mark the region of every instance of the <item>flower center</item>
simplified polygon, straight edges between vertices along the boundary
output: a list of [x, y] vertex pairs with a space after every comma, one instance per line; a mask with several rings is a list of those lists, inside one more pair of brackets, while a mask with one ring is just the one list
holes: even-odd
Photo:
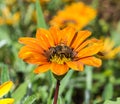
[[63, 23], [62, 24], [60, 28], [62, 29], [66, 27], [66, 26], [70, 26], [77, 25], [77, 22], [74, 20], [65, 20], [61, 22]]
[[63, 24], [69, 25], [67, 24], [77, 24], [75, 20], [65, 20], [64, 19]]
[[48, 59], [50, 62], [54, 62], [60, 64], [64, 64], [66, 62], [71, 61], [74, 57], [73, 51], [70, 47], [63, 45], [65, 44], [59, 44], [61, 45], [57, 45], [56, 47], [50, 47], [48, 51], [47, 50], [47, 55]]

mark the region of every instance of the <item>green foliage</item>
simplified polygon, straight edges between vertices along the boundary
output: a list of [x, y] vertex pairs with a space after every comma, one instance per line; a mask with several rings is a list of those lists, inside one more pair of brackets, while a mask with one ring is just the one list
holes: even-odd
[[25, 15], [24, 24], [27, 25], [29, 24], [32, 19], [32, 15], [34, 11], [34, 4], [32, 4], [28, 6], [28, 9], [26, 14]]
[[37, 17], [37, 24], [38, 22], [37, 27], [40, 28], [40, 27], [43, 28], [47, 28], [46, 25], [42, 11], [42, 9], [40, 5], [39, 0], [36, 0], [36, 5]]
[[3, 83], [9, 80], [10, 80], [9, 75], [9, 70], [7, 65], [1, 64], [0, 63], [1, 75], [1, 83]]
[[28, 83], [26, 82], [25, 82], [19, 86], [14, 92], [13, 94], [12, 92], [12, 96], [15, 100], [15, 104], [21, 104], [22, 100], [24, 100], [25, 95], [26, 97], [26, 92]]
[[120, 98], [116, 98], [118, 99], [115, 101], [108, 100], [103, 103], [104, 104], [120, 104]]
[[113, 96], [113, 84], [111, 83], [107, 83], [104, 89], [103, 94], [103, 98], [104, 100], [111, 99]]
[[[5, 44], [10, 44], [12, 40], [10, 38], [9, 31], [6, 27], [2, 26], [0, 26], [0, 41], [3, 40], [5, 41]], [[2, 47], [1, 45], [0, 48]]]
[[33, 104], [36, 99], [37, 99], [36, 95], [32, 95], [28, 97], [27, 97], [23, 104]]
[[70, 70], [64, 78], [62, 79], [60, 89], [59, 94], [61, 95], [64, 91], [68, 83], [66, 82], [70, 82], [69, 81], [73, 73], [73, 70]]

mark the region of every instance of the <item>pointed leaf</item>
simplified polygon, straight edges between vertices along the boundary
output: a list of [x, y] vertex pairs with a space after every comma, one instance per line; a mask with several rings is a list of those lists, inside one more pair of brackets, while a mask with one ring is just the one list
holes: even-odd
[[1, 83], [3, 83], [9, 80], [9, 73], [8, 66], [4, 64], [0, 64], [1, 74]]
[[21, 99], [25, 96], [27, 87], [28, 84], [25, 82], [19, 86], [12, 95], [12, 98], [16, 99], [15, 100], [15, 104], [19, 104]]
[[111, 83], [109, 83], [105, 86], [103, 94], [103, 99], [106, 100], [111, 99], [113, 95], [113, 84]]
[[42, 12], [42, 8], [41, 8], [39, 0], [36, 0], [36, 5], [37, 17], [37, 27], [40, 28], [47, 28], [45, 21], [44, 16]]
[[33, 104], [36, 99], [37, 99], [36, 95], [34, 95], [27, 97], [27, 98], [23, 104]]

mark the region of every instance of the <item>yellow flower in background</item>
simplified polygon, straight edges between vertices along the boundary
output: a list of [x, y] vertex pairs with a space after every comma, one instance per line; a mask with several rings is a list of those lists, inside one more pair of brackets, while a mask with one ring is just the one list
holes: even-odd
[[98, 54], [100, 58], [107, 59], [113, 59], [120, 51], [120, 46], [115, 48], [114, 49], [114, 44], [115, 44], [113, 40], [108, 37], [107, 38], [103, 38], [101, 39], [104, 43], [102, 50], [100, 50], [100, 52]]
[[92, 39], [86, 40], [91, 34], [91, 32], [87, 30], [78, 32], [74, 29], [76, 28], [70, 27], [70, 26], [63, 29], [62, 30], [56, 27], [52, 27], [48, 30], [47, 30], [40, 28], [38, 29], [36, 34], [36, 38], [24, 37], [19, 39], [19, 42], [26, 45], [23, 47], [22, 47], [19, 53], [19, 57], [25, 61], [25, 62], [38, 65], [38, 67], [33, 71], [36, 73], [42, 73], [47, 71], [50, 70], [56, 75], [63, 75], [69, 71], [69, 67], [70, 68], [77, 71], [83, 71], [84, 67], [84, 65], [88, 65], [96, 67], [99, 67], [101, 64], [101, 60], [93, 56], [98, 53], [102, 47], [103, 43], [102, 45], [101, 41], [94, 38]]
[[62, 2], [75, 2], [75, 0], [62, 0]]
[[[51, 0], [39, 0], [41, 4], [43, 4], [49, 2]], [[25, 0], [28, 2], [36, 2], [36, 0]]]
[[18, 23], [20, 19], [20, 12], [17, 12], [13, 14], [11, 18], [7, 18], [5, 19], [6, 23], [6, 24], [11, 25]]
[[10, 8], [6, 6], [2, 6], [2, 8], [0, 8], [1, 10], [2, 16], [5, 17], [9, 17], [10, 15]]
[[0, 104], [13, 104], [14, 103], [14, 99], [10, 98], [6, 98], [2, 99], [1, 97], [2, 97], [9, 92], [12, 86], [13, 86], [13, 82], [12, 81], [8, 81], [6, 82], [1, 85], [0, 86]]
[[4, 0], [5, 4], [10, 5], [14, 5], [14, 2], [15, 4], [17, 0]]
[[96, 10], [92, 8], [89, 6], [88, 6], [81, 2], [76, 2], [78, 3], [73, 3], [72, 5], [68, 6], [66, 6], [64, 10], [62, 10], [58, 11], [57, 15], [53, 17], [54, 18], [50, 21], [50, 25], [59, 26], [57, 27], [63, 28], [67, 26], [72, 26], [76, 28], [77, 30], [81, 29], [87, 25], [90, 21], [96, 17]]
[[12, 25], [17, 24], [20, 20], [20, 12], [11, 13], [10, 8], [6, 6], [5, 6], [1, 8], [2, 16], [0, 18], [0, 25], [5, 24]]
[[2, 17], [0, 17], [0, 25], [5, 23], [4, 22], [4, 21]]

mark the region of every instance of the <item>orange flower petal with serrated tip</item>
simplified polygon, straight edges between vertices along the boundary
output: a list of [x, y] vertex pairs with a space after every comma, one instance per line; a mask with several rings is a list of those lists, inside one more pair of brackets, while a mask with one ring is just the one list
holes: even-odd
[[54, 41], [52, 36], [49, 31], [48, 31], [44, 29], [39, 28], [37, 31], [36, 36], [37, 39], [41, 41], [42, 41], [42, 38], [45, 39], [43, 41], [48, 41], [46, 43], [50, 44], [47, 46], [51, 47], [49, 46], [54, 46]]
[[69, 61], [71, 62], [66, 62], [67, 65], [72, 69], [78, 71], [83, 71], [83, 64], [79, 62], [75, 61]]
[[51, 69], [50, 68], [51, 64], [50, 63], [46, 63], [46, 64], [39, 66], [34, 70], [34, 73], [38, 74], [36, 73], [42, 73], [47, 71]]
[[43, 50], [38, 48], [37, 50], [35, 47], [25, 46], [23, 46], [19, 52], [19, 56], [20, 54], [24, 54], [26, 52], [33, 52], [41, 54], [43, 53]]
[[52, 63], [51, 66], [51, 70], [54, 74], [59, 75], [64, 75], [66, 73], [68, 73], [66, 72], [70, 69], [69, 68], [66, 64], [62, 64]]
[[35, 52], [27, 51], [23, 53], [22, 50], [19, 52], [19, 57], [23, 59], [25, 62], [33, 64], [43, 64], [47, 62], [47, 58], [45, 57], [41, 54]]
[[92, 39], [87, 40], [80, 45], [77, 49], [74, 50], [78, 52], [79, 52], [79, 51], [88, 45], [94, 43], [94, 42], [98, 42], [100, 40], [98, 40], [94, 38]]
[[96, 67], [100, 67], [102, 63], [103, 62], [99, 59], [95, 57], [91, 56], [92, 57], [87, 57], [79, 60], [79, 62], [83, 63], [84, 64]]
[[53, 36], [54, 42], [56, 44], [58, 44], [59, 43], [61, 39], [60, 35], [62, 35], [58, 32], [60, 31], [59, 28], [54, 26], [54, 27], [49, 28], [49, 30], [52, 36]]
[[83, 41], [91, 35], [91, 32], [86, 30], [87, 31], [79, 31], [77, 34], [76, 38], [71, 46], [71, 47], [75, 49], [79, 47]]
[[38, 46], [43, 49], [45, 49], [45, 50], [49, 48], [49, 44], [47, 42], [45, 43], [43, 38], [40, 39], [42, 40], [38, 40], [34, 38], [30, 38], [26, 37], [25, 38], [21, 38], [20, 37], [19, 42], [24, 44], [27, 45], [34, 47], [35, 47], [35, 44], [38, 48]]
[[19, 42], [28, 46], [36, 50], [42, 51], [42, 50], [47, 48], [43, 47], [44, 45], [42, 47], [40, 46], [40, 42], [38, 41], [34, 38], [26, 37], [22, 37], [24, 38], [19, 38]]
[[101, 43], [93, 43], [93, 44], [79, 51], [77, 55], [79, 58], [88, 57], [86, 56], [91, 56], [99, 52], [103, 46], [103, 44]]
[[62, 30], [62, 35], [61, 33], [62, 37], [62, 41], [65, 43], [66, 43], [67, 46], [70, 46], [71, 43], [74, 36], [75, 36], [76, 30], [74, 28], [70, 27], [66, 27], [66, 28]]
[[24, 46], [24, 48], [23, 46], [19, 52], [19, 54], [18, 54], [20, 58], [21, 58], [28, 63], [35, 64], [42, 64], [47, 62], [47, 58], [43, 55], [42, 54], [41, 52], [44, 52], [39, 50], [40, 49], [36, 50], [28, 46]]

